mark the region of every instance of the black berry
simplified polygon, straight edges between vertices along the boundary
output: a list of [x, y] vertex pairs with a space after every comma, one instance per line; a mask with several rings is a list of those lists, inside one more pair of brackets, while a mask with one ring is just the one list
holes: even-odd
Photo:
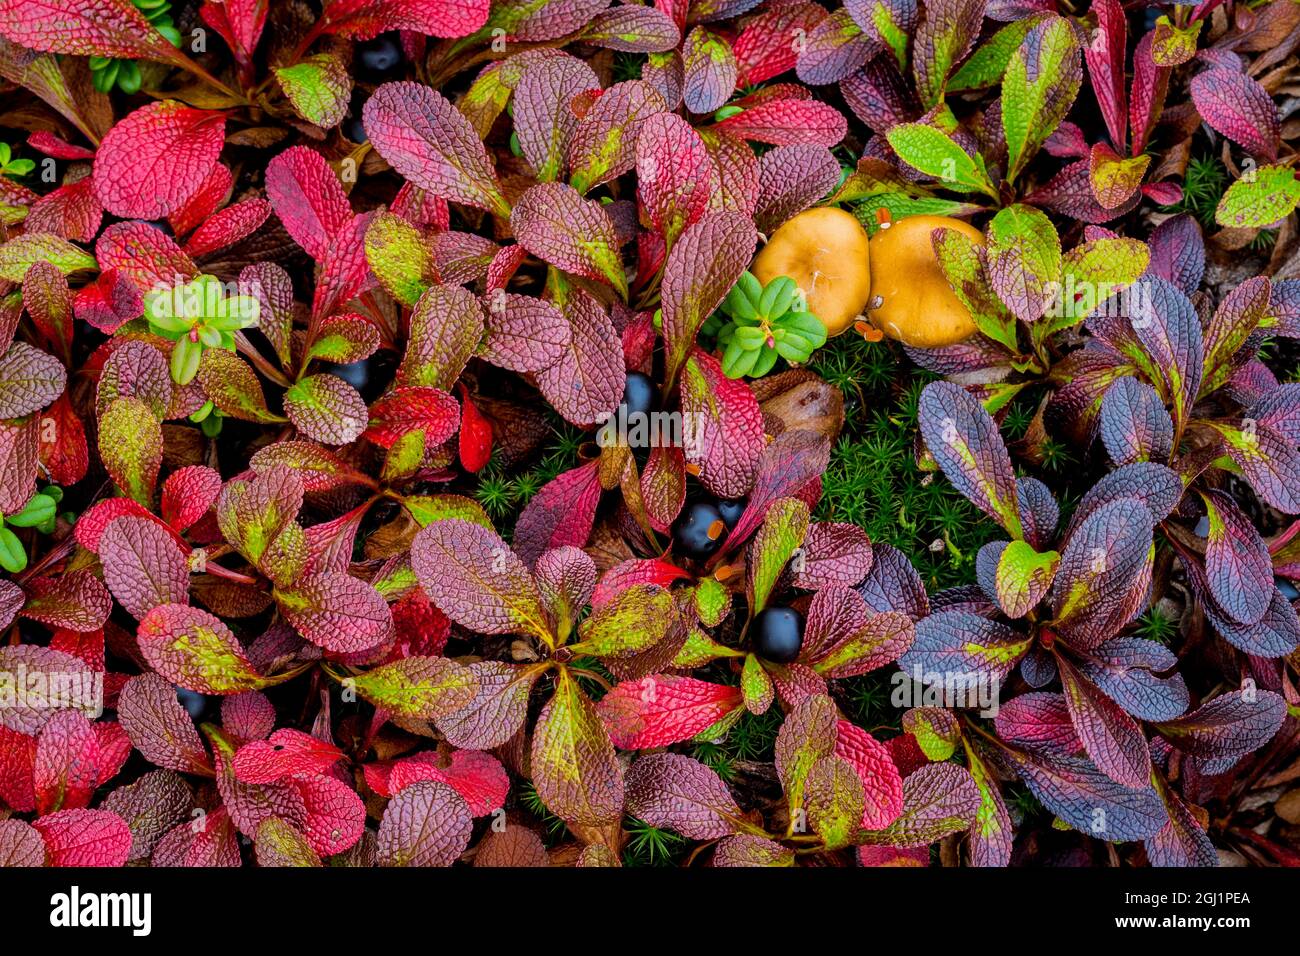
[[336, 375], [353, 386], [368, 403], [379, 397], [383, 392], [391, 380], [393, 368], [392, 353], [380, 351], [366, 359], [347, 364], [322, 363], [321, 370]]
[[346, 119], [343, 125], [343, 133], [349, 141], [359, 144], [363, 144], [368, 142], [368, 136], [366, 132], [364, 124], [360, 116], [353, 116]]
[[717, 508], [707, 502], [699, 502], [689, 506], [673, 525], [673, 539], [677, 552], [698, 560], [706, 559], [714, 554], [722, 544], [725, 531], [725, 524]]
[[654, 401], [654, 388], [653, 383], [649, 376], [635, 372], [627, 374], [626, 381], [620, 408], [626, 410], [626, 415], [641, 414], [647, 414], [652, 410]]
[[381, 35], [357, 45], [357, 58], [361, 74], [374, 80], [384, 78], [399, 68], [403, 61], [403, 54], [401, 46], [395, 34], [390, 33]]
[[209, 699], [205, 695], [185, 688], [177, 687], [176, 692], [178, 700], [193, 720], [197, 722], [203, 720], [209, 709]]
[[1278, 589], [1287, 601], [1293, 602], [1300, 598], [1300, 591], [1293, 582], [1285, 578], [1279, 577], [1275, 577], [1275, 583]]
[[802, 643], [804, 623], [803, 616], [796, 610], [786, 607], [770, 607], [759, 613], [750, 625], [755, 653], [770, 662], [783, 664], [793, 662], [799, 655]]
[[743, 499], [719, 499], [717, 503], [717, 508], [724, 522], [729, 530], [734, 529], [745, 509], [747, 502]]

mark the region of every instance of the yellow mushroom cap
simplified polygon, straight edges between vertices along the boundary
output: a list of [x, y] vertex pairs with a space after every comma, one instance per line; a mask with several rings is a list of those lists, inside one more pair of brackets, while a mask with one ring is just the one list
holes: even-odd
[[795, 216], [778, 228], [755, 259], [751, 271], [763, 286], [778, 276], [789, 276], [804, 293], [808, 310], [819, 318], [832, 336], [847, 330], [856, 318], [864, 313], [871, 291], [871, 272], [869, 264], [869, 241], [866, 231], [853, 215], [839, 208], [826, 207], [809, 209]]
[[919, 215], [902, 219], [878, 231], [870, 240], [871, 287], [878, 304], [867, 313], [870, 321], [885, 334], [909, 346], [932, 348], [956, 344], [970, 337], [977, 330], [968, 311], [952, 291], [937, 261], [932, 244], [932, 231], [938, 228], [949, 228], [964, 234], [978, 244], [985, 242], [982, 233], [967, 222], [949, 217]]

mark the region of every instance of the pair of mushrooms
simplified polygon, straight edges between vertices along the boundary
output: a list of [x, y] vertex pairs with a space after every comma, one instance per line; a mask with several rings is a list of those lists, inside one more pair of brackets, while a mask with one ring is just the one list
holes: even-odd
[[824, 207], [803, 211], [778, 228], [753, 262], [752, 273], [764, 285], [778, 276], [789, 276], [805, 294], [808, 309], [822, 320], [830, 336], [838, 335], [865, 319], [871, 325], [859, 327], [869, 339], [882, 333], [910, 346], [931, 348], [957, 344], [977, 331], [969, 313], [953, 293], [936, 260], [931, 238], [934, 228], [953, 228], [980, 244], [984, 241], [980, 231], [962, 220], [919, 214], [882, 227], [871, 239], [854, 216], [838, 208]]

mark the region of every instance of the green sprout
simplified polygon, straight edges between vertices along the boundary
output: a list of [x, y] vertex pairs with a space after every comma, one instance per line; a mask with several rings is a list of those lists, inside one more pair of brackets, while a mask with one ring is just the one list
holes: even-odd
[[[138, 93], [142, 84], [142, 77], [138, 64], [133, 60], [91, 55], [89, 62], [94, 88], [102, 93], [107, 93], [116, 88], [127, 94]], [[171, 4], [168, 0], [130, 0], [133, 4], [158, 31], [174, 46], [179, 48], [181, 44], [181, 35], [170, 16]]]
[[171, 372], [173, 380], [182, 385], [190, 383], [197, 373], [203, 350], [209, 348], [235, 349], [234, 332], [256, 324], [259, 316], [259, 303], [255, 297], [241, 295], [226, 297], [222, 284], [215, 276], [201, 275], [189, 283], [170, 289], [158, 289], [145, 297], [144, 311], [151, 331], [176, 343], [171, 356]]
[[27, 566], [27, 556], [24, 546], [11, 528], [36, 528], [40, 533], [51, 534], [55, 528], [58, 505], [63, 496], [62, 490], [56, 486], [47, 486], [31, 498], [20, 512], [0, 519], [0, 566], [11, 573], [22, 572]]
[[806, 298], [791, 277], [779, 276], [763, 287], [752, 273], [746, 271], [729, 292], [719, 310], [726, 318], [715, 313], [705, 324], [704, 331], [715, 335], [719, 346], [723, 349], [722, 370], [730, 378], [759, 377], [769, 373], [779, 356], [792, 363], [807, 363], [814, 350], [826, 343], [826, 328], [817, 316], [807, 310]]
[[34, 161], [30, 159], [13, 159], [11, 147], [6, 143], [0, 143], [0, 174], [12, 178], [21, 178], [31, 173], [35, 167]]

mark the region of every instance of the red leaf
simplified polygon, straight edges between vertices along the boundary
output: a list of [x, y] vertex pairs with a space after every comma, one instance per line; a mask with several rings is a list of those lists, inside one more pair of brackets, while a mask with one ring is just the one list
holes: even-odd
[[692, 577], [689, 573], [664, 560], [656, 559], [632, 559], [616, 565], [602, 575], [590, 600], [593, 609], [599, 608], [610, 601], [627, 588], [637, 584], [655, 584], [665, 588], [669, 587], [674, 581]]
[[374, 147], [394, 168], [416, 186], [447, 199], [486, 209], [504, 217], [509, 217], [509, 205], [501, 194], [490, 157], [469, 120], [444, 97], [428, 87], [414, 82], [394, 82], [381, 85], [367, 101], [363, 111], [364, 125]]
[[292, 774], [326, 774], [343, 756], [339, 748], [302, 731], [284, 728], [274, 732], [268, 740], [256, 740], [246, 744], [236, 752], [232, 765], [236, 777], [245, 783], [258, 784], [272, 783]]
[[733, 44], [733, 50], [739, 65], [739, 81], [742, 86], [751, 87], [794, 68], [798, 59], [798, 45], [792, 41], [801, 31], [805, 37], [827, 14], [825, 9], [818, 4], [807, 2], [797, 2], [766, 9], [748, 21]]
[[330, 0], [325, 7], [319, 28], [321, 33], [334, 34], [362, 40], [372, 38], [381, 32], [400, 30], [443, 38], [463, 37], [473, 33], [486, 23], [491, 0]]
[[883, 829], [895, 820], [903, 810], [902, 779], [888, 749], [865, 731], [845, 719], [837, 722], [837, 737], [834, 752], [853, 766], [862, 782], [866, 797], [866, 803], [861, 823], [862, 828], [873, 830]]
[[85, 56], [114, 56], [129, 59], [147, 59], [168, 62], [176, 53], [168, 42], [128, 0], [0, 0], [0, 34], [28, 49]]
[[762, 413], [752, 390], [745, 381], [729, 379], [723, 374], [718, 359], [697, 349], [685, 365], [680, 386], [682, 410], [693, 423], [685, 449], [686, 464], [695, 469], [702, 484], [718, 497], [737, 498], [744, 496], [752, 485], [760, 456], [766, 444]]
[[179, 702], [174, 687], [158, 674], [148, 673], [128, 680], [119, 696], [118, 707], [119, 719], [131, 742], [146, 759], [158, 766], [186, 773], [210, 775], [212, 771], [211, 762], [191, 718]]
[[447, 760], [436, 752], [425, 752], [395, 761], [389, 771], [386, 783], [390, 794], [399, 792], [406, 787], [422, 780], [432, 780], [444, 783], [455, 789], [464, 798], [472, 816], [482, 816], [492, 813], [504, 805], [510, 786], [509, 777], [499, 761], [487, 753], [469, 750], [454, 750]]
[[1216, 67], [1192, 77], [1189, 88], [1194, 104], [1206, 123], [1222, 134], [1250, 151], [1271, 161], [1276, 160], [1280, 136], [1280, 123], [1277, 108], [1269, 94], [1258, 81], [1239, 71], [1221, 67]]
[[180, 208], [168, 216], [174, 235], [181, 236], [190, 233], [211, 217], [229, 199], [233, 185], [233, 175], [227, 166], [219, 163], [213, 167], [197, 190], [184, 203]]
[[787, 145], [797, 143], [812, 143], [832, 147], [839, 143], [847, 133], [847, 122], [842, 114], [833, 107], [816, 100], [779, 99], [766, 101], [717, 123], [714, 128], [748, 140], [775, 145]]
[[177, 532], [185, 531], [206, 515], [215, 503], [222, 487], [221, 477], [216, 471], [205, 466], [194, 465], [182, 467], [168, 476], [163, 485], [160, 509], [164, 521]]
[[460, 855], [468, 844], [472, 829], [472, 818], [465, 800], [450, 786], [434, 781], [421, 781], [406, 788], [392, 799], [385, 809], [378, 833], [376, 857], [381, 866], [450, 866]]
[[601, 493], [597, 459], [561, 474], [541, 488], [530, 500], [519, 517], [514, 533], [513, 548], [530, 568], [545, 551], [564, 546], [582, 547], [586, 545], [592, 529]]
[[87, 176], [74, 182], [66, 183], [33, 203], [25, 222], [25, 229], [32, 233], [53, 233], [67, 239], [84, 242], [92, 241], [99, 230], [103, 210], [95, 193], [91, 177]]
[[266, 191], [272, 207], [293, 239], [315, 259], [324, 259], [332, 243], [353, 220], [352, 210], [338, 177], [320, 154], [306, 146], [297, 146], [285, 151], [271, 160], [266, 169]]
[[154, 219], [177, 211], [202, 185], [217, 162], [224, 141], [225, 117], [219, 112], [194, 109], [166, 99], [143, 107], [118, 122], [106, 135], [96, 155], [93, 170], [95, 191], [105, 209], [114, 215], [124, 218]]
[[362, 436], [385, 448], [391, 448], [393, 444], [410, 432], [420, 430], [424, 432], [426, 447], [435, 447], [442, 444], [456, 432], [459, 424], [460, 410], [455, 399], [442, 389], [423, 386], [411, 386], [392, 389], [370, 407], [370, 424]]
[[686, 740], [707, 729], [743, 704], [740, 688], [713, 684], [690, 677], [661, 674], [619, 684], [597, 704], [597, 711], [605, 723], [614, 744], [621, 749], [638, 750], [660, 747]]
[[[171, 287], [179, 274], [189, 280], [199, 274], [193, 262], [172, 239], [161, 230], [145, 222], [133, 221], [117, 223], [105, 229], [96, 243], [95, 256], [103, 271], [117, 270], [141, 292], [147, 293], [158, 286]], [[114, 289], [114, 297], [106, 300], [116, 305], [118, 293]]]
[[41, 130], [30, 133], [27, 140], [29, 145], [48, 156], [64, 160], [93, 160], [95, 151], [74, 144], [70, 144], [52, 132]]
[[621, 341], [604, 306], [588, 292], [574, 289], [565, 308], [571, 331], [570, 345], [556, 362], [538, 374], [538, 383], [543, 393], [559, 413], [573, 424], [588, 425], [600, 422], [618, 406], [624, 388], [626, 375], [623, 363]]
[[263, 740], [272, 732], [276, 717], [274, 707], [266, 696], [258, 691], [249, 691], [239, 694], [223, 697], [221, 703], [221, 723], [224, 729], [245, 740]]
[[333, 777], [318, 775], [302, 775], [290, 779], [288, 783], [297, 790], [305, 809], [305, 818], [300, 828], [312, 849], [323, 856], [334, 855], [348, 849], [360, 839], [365, 829], [366, 812], [364, 803], [351, 786]]
[[169, 531], [160, 526], [156, 521], [132, 516], [123, 516], [109, 524], [99, 539], [100, 553], [105, 582], [124, 609], [138, 620], [159, 605], [188, 604], [189, 571], [185, 556]]
[[89, 463], [88, 449], [83, 425], [67, 393], [61, 396], [45, 411], [39, 433], [41, 461], [55, 483], [65, 486], [75, 484], [85, 476]]
[[307, 640], [327, 650], [348, 653], [360, 651], [380, 645], [392, 634], [392, 611], [372, 585], [341, 572], [326, 572], [310, 576], [296, 583], [291, 591], [278, 592], [281, 610], [287, 619]]
[[1120, 0], [1094, 0], [1092, 7], [1098, 22], [1092, 41], [1084, 45], [1084, 54], [1095, 94], [1115, 149], [1121, 151], [1125, 148], [1128, 116], [1124, 84], [1127, 26]]
[[127, 823], [117, 814], [104, 810], [68, 809], [39, 818], [32, 823], [45, 840], [48, 866], [67, 866], [120, 867], [126, 863], [132, 847], [132, 835]]
[[270, 214], [272, 207], [267, 201], [260, 199], [251, 199], [223, 209], [201, 225], [188, 240], [183, 248], [189, 256], [198, 257], [232, 245], [250, 235], [264, 223]]
[[642, 126], [636, 149], [637, 190], [641, 206], [653, 227], [671, 244], [684, 229], [700, 219], [707, 209], [711, 192], [711, 161], [703, 142], [690, 125], [674, 114], [664, 113], [650, 117]]
[[94, 281], [78, 291], [74, 303], [74, 312], [76, 317], [107, 333], [113, 332], [124, 323], [141, 315], [143, 311], [143, 299], [135, 284], [115, 268], [107, 268]]
[[462, 383], [459, 387], [461, 398], [461, 415], [458, 452], [462, 467], [470, 473], [475, 473], [485, 467], [491, 458], [493, 437], [491, 425], [488, 420], [471, 400], [468, 392]]
[[46, 725], [38, 738], [33, 765], [33, 780], [37, 813], [44, 815], [63, 809], [85, 808], [99, 782], [100, 749], [93, 724], [82, 714], [75, 711], [59, 711]]

